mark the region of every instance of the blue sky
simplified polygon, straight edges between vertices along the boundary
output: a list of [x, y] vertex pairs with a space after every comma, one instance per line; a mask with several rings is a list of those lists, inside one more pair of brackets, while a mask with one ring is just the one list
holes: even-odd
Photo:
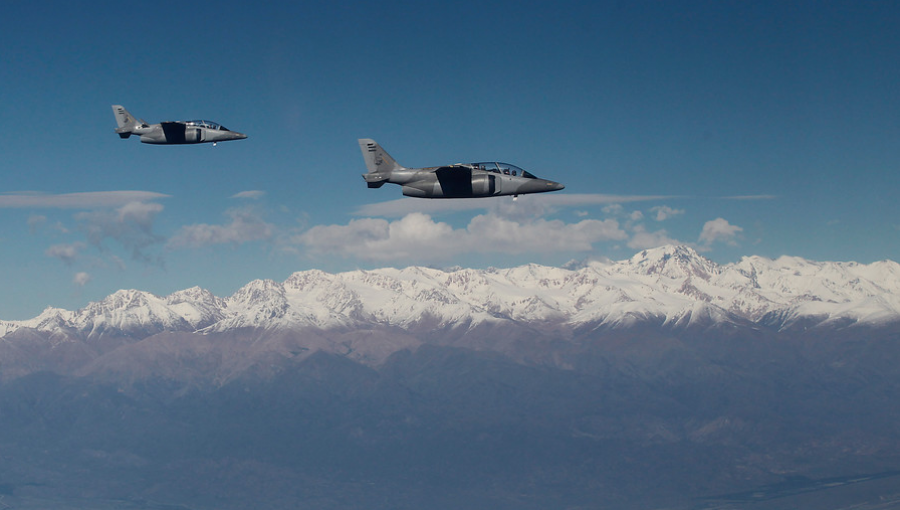
[[[443, 3], [411, 1], [253, 4], [249, 2], [16, 2], [6, 6], [0, 24], [4, 60], [0, 70], [0, 146], [4, 183], [0, 195], [0, 319], [27, 319], [49, 306], [76, 309], [124, 287], [164, 294], [197, 285], [224, 297], [256, 277], [283, 280], [295, 271], [317, 268], [332, 271], [406, 265], [505, 267], [531, 262], [554, 265], [591, 258], [624, 259], [645, 248], [673, 242], [690, 244], [718, 263], [733, 262], [746, 255], [794, 255], [816, 260], [897, 260], [900, 243], [898, 152], [900, 136], [900, 6], [892, 2], [518, 2], [482, 1]], [[553, 194], [456, 202], [404, 199], [396, 185], [370, 191], [359, 175], [366, 170], [355, 140], [373, 137], [406, 167], [489, 160], [507, 161], [568, 186]], [[150, 122], [204, 117], [249, 135], [248, 140], [211, 145], [160, 147], [116, 137], [111, 104], [120, 104]]]

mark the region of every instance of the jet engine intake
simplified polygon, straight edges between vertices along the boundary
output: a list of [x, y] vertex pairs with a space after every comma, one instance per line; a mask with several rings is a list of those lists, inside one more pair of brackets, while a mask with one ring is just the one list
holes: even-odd
[[490, 196], [494, 195], [496, 188], [496, 176], [489, 174], [478, 174], [472, 176], [471, 182], [472, 184], [471, 191], [473, 197]]

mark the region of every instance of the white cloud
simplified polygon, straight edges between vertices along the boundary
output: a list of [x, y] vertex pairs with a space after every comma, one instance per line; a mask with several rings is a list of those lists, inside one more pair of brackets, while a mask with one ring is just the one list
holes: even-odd
[[507, 253], [544, 252], [589, 251], [595, 242], [626, 239], [627, 234], [619, 228], [618, 222], [614, 220], [599, 220], [587, 219], [570, 225], [558, 220], [539, 220], [522, 223], [493, 216], [482, 215], [474, 217], [467, 229], [470, 239], [477, 251], [486, 251]]
[[627, 246], [633, 249], [642, 250], [672, 244], [682, 244], [679, 241], [669, 237], [667, 231], [663, 229], [653, 232], [647, 232], [641, 224], [634, 228], [634, 233], [631, 239], [627, 242]]
[[187, 248], [197, 248], [220, 244], [226, 244], [239, 245], [247, 242], [270, 239], [273, 235], [274, 227], [264, 221], [260, 213], [251, 208], [233, 208], [224, 213], [231, 219], [230, 223], [223, 225], [195, 224], [182, 227], [168, 242], [166, 247], [171, 250]]
[[45, 251], [45, 254], [50, 257], [57, 258], [67, 264], [71, 264], [76, 259], [78, 254], [85, 246], [85, 244], [80, 242], [76, 242], [71, 244], [63, 244], [53, 245]]
[[0, 194], [0, 208], [51, 208], [74, 209], [90, 209], [120, 207], [129, 203], [150, 201], [169, 197], [169, 195], [145, 191], [106, 191], [104, 192], [89, 192], [62, 194], [20, 193]]
[[299, 243], [303, 245], [313, 254], [335, 254], [345, 257], [353, 257], [365, 260], [380, 260], [403, 259], [413, 257], [424, 257], [440, 259], [455, 254], [465, 241], [464, 232], [456, 231], [447, 223], [433, 222], [429, 216], [419, 213], [414, 213], [392, 223], [382, 219], [368, 218], [351, 221], [346, 225], [315, 226], [296, 238]]
[[723, 242], [732, 245], [736, 245], [735, 239], [738, 233], [744, 230], [740, 227], [735, 225], [731, 225], [728, 221], [722, 218], [717, 219], [706, 222], [699, 237], [699, 242], [708, 246], [716, 242]]
[[370, 218], [355, 220], [346, 225], [315, 226], [293, 240], [313, 254], [333, 254], [373, 261], [412, 259], [425, 262], [442, 261], [459, 254], [468, 253], [504, 253], [586, 251], [592, 250], [592, 243], [610, 240], [619, 240], [628, 237], [615, 220], [584, 220], [570, 225], [558, 220], [516, 221], [496, 215], [481, 215], [474, 217], [465, 229], [455, 229], [445, 222], [435, 222], [428, 214], [412, 213], [394, 221]]
[[678, 215], [684, 214], [685, 211], [681, 209], [675, 209], [668, 206], [662, 205], [664, 206], [657, 206], [650, 209], [650, 211], [656, 215], [655, 217], [656, 221], [663, 221]]
[[84, 286], [91, 281], [91, 275], [86, 272], [79, 272], [74, 275], [73, 283], [79, 286]]
[[163, 210], [163, 206], [155, 203], [130, 202], [116, 210], [119, 222], [126, 223], [132, 223], [144, 230], [149, 230], [156, 215]]
[[246, 190], [248, 191], [243, 191], [236, 194], [229, 198], [247, 199], [256, 200], [263, 198], [266, 194], [266, 191], [254, 190]]

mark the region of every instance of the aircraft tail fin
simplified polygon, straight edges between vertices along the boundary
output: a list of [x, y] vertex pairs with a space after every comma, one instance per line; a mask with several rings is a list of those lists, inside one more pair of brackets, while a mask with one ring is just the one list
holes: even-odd
[[371, 139], [358, 139], [359, 145], [368, 169], [369, 173], [389, 173], [396, 170], [401, 170], [405, 168], [397, 163], [378, 143]]
[[396, 170], [401, 170], [405, 168], [398, 164], [378, 143], [371, 139], [359, 139], [358, 142], [368, 170], [368, 174], [362, 174], [369, 188], [379, 188], [390, 179], [391, 173]]
[[134, 129], [140, 127], [145, 127], [148, 125], [143, 120], [137, 121], [122, 105], [112, 105], [112, 108], [117, 121], [118, 127], [115, 131], [123, 138], [128, 138]]

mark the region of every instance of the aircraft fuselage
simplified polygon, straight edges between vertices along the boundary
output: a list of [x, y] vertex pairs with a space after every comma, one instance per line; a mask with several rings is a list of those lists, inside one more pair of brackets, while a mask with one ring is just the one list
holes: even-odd
[[149, 144], [170, 145], [209, 143], [215, 144], [221, 141], [238, 140], [248, 138], [245, 134], [230, 130], [215, 122], [205, 120], [175, 121], [150, 124], [136, 119], [120, 105], [113, 105], [113, 110], [119, 127], [115, 131], [123, 140], [135, 134], [140, 137], [141, 142]]
[[246, 135], [228, 130], [224, 128], [216, 128], [199, 124], [195, 121], [189, 121], [183, 122], [178, 121], [174, 122], [164, 122], [152, 125], [144, 133], [134, 132], [134, 134], [140, 134], [141, 143], [156, 144], [180, 144], [215, 143], [221, 141], [237, 140], [246, 138]]
[[523, 176], [517, 170], [515, 175], [496, 170], [483, 170], [476, 164], [459, 164], [442, 167], [421, 169], [409, 169], [405, 171], [394, 172], [388, 182], [402, 185], [402, 193], [406, 196], [424, 198], [470, 198], [525, 194], [554, 191], [564, 188], [561, 184], [540, 178]]
[[526, 171], [514, 165], [498, 162], [488, 162], [465, 164], [456, 164], [437, 167], [421, 168], [407, 168], [400, 165], [375, 142], [369, 139], [360, 139], [359, 144], [370, 173], [362, 174], [370, 188], [379, 188], [385, 183], [401, 185], [404, 196], [423, 198], [471, 198], [538, 193], [560, 190], [565, 187], [557, 182], [538, 178]]

